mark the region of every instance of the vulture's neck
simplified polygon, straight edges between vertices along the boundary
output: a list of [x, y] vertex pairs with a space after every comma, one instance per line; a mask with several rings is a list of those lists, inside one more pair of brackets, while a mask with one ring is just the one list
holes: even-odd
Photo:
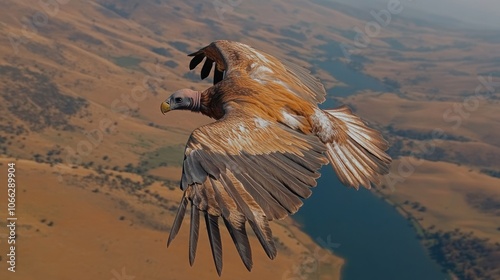
[[190, 107], [191, 111], [195, 112], [199, 112], [201, 107], [201, 92], [197, 91], [193, 91], [192, 98], [193, 102]]
[[222, 96], [215, 88], [216, 87], [212, 87], [202, 92], [201, 91], [200, 100], [200, 107], [199, 112], [214, 119], [218, 119], [222, 118], [224, 114]]

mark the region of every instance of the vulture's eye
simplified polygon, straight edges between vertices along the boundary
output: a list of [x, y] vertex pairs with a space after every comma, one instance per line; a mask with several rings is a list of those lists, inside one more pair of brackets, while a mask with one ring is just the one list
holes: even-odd
[[182, 98], [178, 97], [174, 99], [175, 103], [181, 103], [182, 102]]

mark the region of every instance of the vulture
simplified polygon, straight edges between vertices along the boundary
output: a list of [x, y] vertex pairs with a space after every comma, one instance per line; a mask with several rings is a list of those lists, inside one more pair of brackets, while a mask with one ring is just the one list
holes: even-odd
[[189, 263], [194, 264], [199, 234], [200, 216], [204, 218], [216, 271], [220, 277], [223, 265], [219, 220], [223, 221], [246, 268], [250, 271], [252, 267], [252, 256], [246, 226], [247, 222], [255, 234], [268, 257], [273, 260], [277, 254], [269, 222], [297, 212], [316, 184], [320, 168], [329, 162], [343, 184], [358, 189], [360, 185], [367, 188], [381, 183], [381, 176], [388, 172], [391, 159], [385, 152], [389, 146], [379, 132], [369, 127], [346, 106], [324, 111], [317, 106], [327, 98], [324, 86], [307, 70], [291, 62], [281, 61], [270, 55], [242, 43], [219, 40], [189, 55], [192, 59], [188, 68], [192, 70], [204, 60], [201, 70], [201, 79], [208, 77], [213, 67], [213, 86], [203, 91], [181, 89], [175, 92], [160, 105], [163, 114], [173, 110], [191, 110], [215, 119], [213, 123], [202, 126], [193, 131], [186, 144], [180, 185], [183, 195], [168, 238], [167, 247], [178, 233], [189, 204], [190, 210]]

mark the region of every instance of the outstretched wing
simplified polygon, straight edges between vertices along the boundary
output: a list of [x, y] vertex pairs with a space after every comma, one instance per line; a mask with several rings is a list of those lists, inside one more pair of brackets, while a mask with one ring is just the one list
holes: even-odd
[[321, 82], [311, 75], [309, 71], [302, 67], [287, 61], [282, 62], [276, 58], [264, 52], [256, 50], [249, 46], [241, 43], [221, 40], [223, 41], [216, 41], [194, 53], [188, 55], [193, 57], [189, 66], [191, 71], [205, 59], [201, 72], [201, 79], [208, 77], [215, 62], [214, 77], [213, 82], [215, 84], [230, 76], [235, 75], [239, 78], [248, 78], [262, 85], [271, 84], [280, 86], [305, 100], [314, 103], [321, 103], [325, 101], [326, 92]]
[[191, 204], [191, 220], [189, 250], [190, 263], [194, 263], [198, 237], [200, 214], [205, 218], [208, 234], [217, 271], [220, 275], [222, 268], [222, 251], [218, 220], [221, 216], [231, 236], [241, 258], [248, 270], [252, 267], [251, 251], [244, 224], [249, 223], [269, 258], [273, 259], [276, 255], [276, 250], [268, 220], [281, 219], [292, 213], [296, 212], [303, 203], [301, 199], [309, 197], [311, 193], [310, 187], [316, 186], [316, 179], [321, 175], [317, 172], [327, 161], [324, 155], [325, 147], [316, 136], [302, 134], [281, 124], [253, 116], [246, 115], [240, 111], [229, 111], [225, 117], [216, 122], [199, 128], [192, 133], [186, 147], [181, 184], [184, 194], [169, 236], [168, 245], [174, 239], [181, 225], [188, 204]]

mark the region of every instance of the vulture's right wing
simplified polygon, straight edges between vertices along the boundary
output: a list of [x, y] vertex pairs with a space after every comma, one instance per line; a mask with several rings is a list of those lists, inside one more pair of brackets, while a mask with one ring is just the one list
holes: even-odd
[[327, 161], [324, 154], [326, 148], [316, 136], [303, 134], [278, 123], [253, 115], [230, 111], [225, 117], [214, 123], [203, 126], [195, 130], [190, 137], [186, 146], [181, 187], [185, 192], [171, 230], [168, 243], [176, 236], [181, 225], [188, 204], [191, 204], [191, 223], [189, 249], [190, 264], [194, 263], [198, 237], [200, 212], [205, 219], [214, 260], [217, 271], [220, 275], [222, 268], [222, 249], [218, 221], [222, 218], [246, 267], [249, 271], [252, 266], [251, 251], [244, 225], [249, 223], [268, 256], [272, 259], [277, 255], [268, 220], [281, 219], [292, 213], [296, 212], [303, 203], [301, 198], [307, 198], [311, 193], [310, 187], [316, 186], [316, 179], [321, 175], [317, 172]]

